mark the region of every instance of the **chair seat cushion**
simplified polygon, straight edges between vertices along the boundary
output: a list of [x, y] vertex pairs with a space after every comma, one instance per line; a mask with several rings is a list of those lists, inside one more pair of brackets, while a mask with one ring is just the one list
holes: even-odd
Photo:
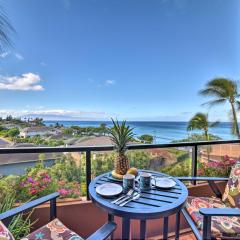
[[[212, 217], [211, 226], [211, 228], [212, 236], [216, 238], [223, 238], [236, 239], [240, 239], [240, 217], [226, 217], [222, 216], [220, 217]], [[202, 231], [203, 225], [203, 217], [199, 212], [200, 208], [223, 208], [227, 207], [221, 200], [213, 197], [207, 198], [209, 197], [193, 197], [189, 196], [187, 200], [186, 207], [186, 209], [198, 228]]]
[[60, 220], [56, 218], [52, 221], [44, 226], [29, 234], [29, 235], [22, 239], [20, 240], [83, 240], [83, 238], [82, 238], [74, 232], [67, 228]]
[[14, 240], [14, 238], [10, 231], [8, 230], [4, 224], [0, 221], [0, 240]]

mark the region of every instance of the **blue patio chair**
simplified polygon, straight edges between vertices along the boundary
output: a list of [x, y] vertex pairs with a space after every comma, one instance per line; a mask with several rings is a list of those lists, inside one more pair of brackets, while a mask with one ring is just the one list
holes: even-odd
[[[24, 212], [42, 204], [46, 202], [50, 201], [50, 222], [44, 226], [31, 233], [27, 236], [21, 239], [24, 240], [37, 240], [46, 239], [50, 240], [54, 239], [54, 240], [58, 239], [67, 240], [82, 240], [83, 238], [78, 235], [74, 232], [65, 226], [57, 217], [57, 213], [56, 200], [58, 196], [59, 198], [59, 193], [56, 192], [32, 201], [10, 210], [0, 214], [0, 239], [9, 240], [14, 240], [13, 236], [8, 230], [6, 226], [10, 223], [11, 219], [16, 215]], [[106, 239], [114, 232], [116, 228], [116, 224], [110, 221], [105, 224], [99, 229], [89, 237], [88, 236], [87, 240], [101, 240]]]
[[[227, 239], [237, 240], [240, 239], [240, 163], [238, 163], [231, 168], [230, 178], [207, 177], [179, 177], [178, 179], [182, 181], [207, 181], [212, 190], [215, 195], [214, 197], [197, 197], [189, 196], [185, 207], [182, 212], [186, 220], [192, 229], [195, 236], [198, 240]], [[227, 183], [223, 195], [216, 184], [217, 181], [226, 181]]]

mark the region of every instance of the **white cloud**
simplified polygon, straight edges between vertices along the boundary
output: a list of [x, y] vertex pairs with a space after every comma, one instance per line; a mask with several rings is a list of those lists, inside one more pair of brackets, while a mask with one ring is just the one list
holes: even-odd
[[10, 76], [12, 77], [6, 76], [0, 76], [0, 89], [7, 90], [11, 90], [30, 91], [28, 90], [39, 91], [44, 90], [43, 86], [38, 84], [37, 83], [41, 81], [41, 79], [39, 75], [32, 73], [26, 73], [19, 76]]
[[15, 57], [19, 60], [23, 60], [25, 58], [19, 53], [15, 53]]
[[25, 110], [13, 109], [0, 109], [0, 116], [2, 117], [6, 117], [7, 115], [11, 115], [15, 117], [27, 118], [32, 117], [40, 117], [46, 120], [68, 120], [66, 119], [73, 120], [92, 120], [109, 119], [109, 117], [105, 112], [87, 111], [76, 110], [56, 109], [45, 109], [44, 107], [40, 107], [44, 109], [39, 109], [39, 107], [34, 109], [33, 107], [29, 106], [25, 106]]
[[8, 51], [7, 51], [5, 52], [4, 52], [0, 54], [0, 58], [5, 58], [10, 55], [15, 57], [19, 60], [23, 60], [24, 58], [20, 53], [16, 53]]
[[115, 84], [115, 81], [113, 80], [106, 80], [105, 83], [106, 86], [113, 85]]
[[0, 54], [0, 58], [4, 58], [8, 56], [10, 53], [11, 52], [4, 52]]

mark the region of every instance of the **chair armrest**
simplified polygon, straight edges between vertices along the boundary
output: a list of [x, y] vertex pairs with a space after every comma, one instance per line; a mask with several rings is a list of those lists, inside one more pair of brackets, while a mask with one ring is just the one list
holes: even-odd
[[202, 208], [198, 211], [204, 216], [240, 216], [240, 209], [238, 208]]
[[117, 224], [113, 222], [109, 222], [105, 224], [89, 237], [88, 236], [87, 240], [104, 240], [108, 238], [116, 229]]
[[59, 197], [59, 193], [58, 192], [54, 192], [56, 193], [53, 193], [35, 200], [31, 201], [20, 206], [12, 209], [0, 214], [0, 220], [3, 220], [12, 217], [25, 211], [40, 205], [44, 203], [52, 200], [56, 200], [57, 197]]
[[201, 181], [207, 181], [213, 192], [218, 198], [222, 198], [222, 194], [217, 185], [215, 182], [218, 181], [228, 181], [228, 178], [218, 177], [179, 177], [177, 178], [181, 181], [194, 181], [192, 182]]
[[177, 177], [178, 180], [183, 181], [228, 181], [228, 178], [218, 177]]

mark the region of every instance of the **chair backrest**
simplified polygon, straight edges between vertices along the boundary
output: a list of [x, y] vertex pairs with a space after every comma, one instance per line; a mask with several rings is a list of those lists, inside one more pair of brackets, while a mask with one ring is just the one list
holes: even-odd
[[222, 197], [222, 201], [231, 207], [236, 207], [240, 208], [240, 162], [238, 162], [232, 167], [231, 171], [228, 182], [227, 182], [224, 193]]

